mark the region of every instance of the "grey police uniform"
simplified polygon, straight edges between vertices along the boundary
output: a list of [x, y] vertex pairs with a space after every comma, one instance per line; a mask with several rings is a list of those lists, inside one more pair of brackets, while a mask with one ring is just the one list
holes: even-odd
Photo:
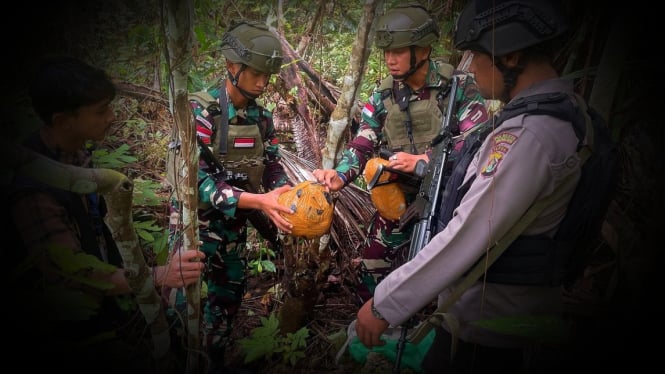
[[[552, 236], [563, 218], [581, 171], [580, 160], [575, 151], [578, 141], [571, 123], [546, 115], [520, 115], [506, 121], [489, 134], [467, 170], [465, 181], [475, 178], [446, 228], [435, 236], [419, 253], [415, 258], [392, 272], [376, 287], [373, 303], [385, 319], [395, 326], [402, 324], [437, 297], [440, 305], [448, 296], [453, 286], [463, 279], [464, 275], [486, 252], [490, 245], [502, 237], [520, 218], [535, 201], [546, 197], [556, 190], [563, 196], [544, 209], [525, 231], [525, 235], [543, 234]], [[518, 347], [522, 345], [519, 338], [512, 340], [471, 325], [473, 321], [497, 318], [549, 314], [561, 308], [560, 288], [555, 286], [527, 286], [477, 282], [467, 290], [449, 310], [460, 322], [459, 338], [469, 342], [498, 347]], [[552, 79], [538, 83], [523, 91], [515, 98], [550, 92], [565, 92], [573, 94], [572, 82], [562, 79]], [[573, 178], [567, 178], [573, 172]]]

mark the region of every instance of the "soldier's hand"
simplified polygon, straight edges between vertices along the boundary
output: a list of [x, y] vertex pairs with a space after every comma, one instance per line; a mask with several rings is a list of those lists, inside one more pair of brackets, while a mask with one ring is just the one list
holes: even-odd
[[284, 185], [265, 194], [264, 204], [262, 209], [266, 214], [274, 223], [279, 229], [288, 234], [290, 234], [293, 226], [287, 219], [283, 217], [280, 213], [284, 213], [287, 215], [294, 214], [290, 207], [283, 206], [278, 201], [278, 197], [283, 193], [293, 188], [292, 186]]
[[313, 171], [313, 175], [316, 179], [316, 181], [324, 185], [331, 191], [337, 191], [344, 187], [344, 181], [340, 177], [337, 171], [333, 169], [316, 169]]

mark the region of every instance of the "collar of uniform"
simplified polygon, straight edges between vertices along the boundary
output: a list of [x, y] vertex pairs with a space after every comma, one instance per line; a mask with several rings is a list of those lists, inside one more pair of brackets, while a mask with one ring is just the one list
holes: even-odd
[[446, 83], [448, 79], [439, 74], [438, 67], [437, 63], [433, 60], [430, 59], [429, 62], [428, 72], [426, 76], [425, 85], [424, 83], [423, 88], [430, 88], [443, 87]]
[[257, 104], [254, 102], [250, 102], [246, 108], [237, 109], [233, 105], [229, 105], [229, 121], [233, 122], [238, 121], [248, 120], [253, 123], [258, 121], [259, 112]]

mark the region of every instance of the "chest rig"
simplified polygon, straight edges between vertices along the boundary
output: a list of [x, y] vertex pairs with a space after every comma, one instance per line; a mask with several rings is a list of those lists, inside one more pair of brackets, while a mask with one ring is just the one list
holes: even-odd
[[197, 100], [213, 117], [213, 131], [211, 139], [212, 151], [224, 169], [226, 175], [233, 176], [226, 182], [255, 193], [262, 190], [262, 177], [265, 166], [263, 162], [265, 146], [264, 147], [265, 128], [261, 122], [264, 118], [262, 108], [258, 106], [254, 109], [259, 111], [258, 121], [254, 123], [247, 121], [245, 110], [236, 110], [233, 122], [229, 121], [229, 105], [224, 84], [220, 87], [220, 96], [218, 101], [206, 91], [193, 93], [189, 95], [190, 100]]
[[443, 63], [436, 63], [437, 68], [435, 72], [443, 83], [438, 86], [430, 86], [420, 93], [414, 93], [405, 83], [394, 81], [391, 76], [384, 80], [380, 87], [382, 101], [386, 111], [386, 118], [383, 130], [383, 141], [388, 149], [394, 152], [402, 151], [414, 154], [423, 154], [430, 146], [432, 141], [439, 133], [449, 98], [447, 92], [453, 69], [451, 65]]

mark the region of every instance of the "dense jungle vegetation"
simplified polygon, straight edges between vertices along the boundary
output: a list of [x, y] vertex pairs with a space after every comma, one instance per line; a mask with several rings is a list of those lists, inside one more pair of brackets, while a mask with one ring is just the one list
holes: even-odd
[[[566, 1], [579, 33], [559, 58], [560, 69], [576, 81], [576, 88], [586, 97], [611, 97], [607, 120], [621, 148], [621, 183], [607, 217], [594, 261], [575, 289], [567, 294], [570, 313], [576, 321], [575, 328], [589, 340], [579, 341], [575, 350], [586, 357], [588, 368], [608, 367], [614, 363], [630, 363], [634, 369], [644, 367], [660, 353], [650, 339], [660, 339], [662, 307], [659, 270], [665, 263], [656, 236], [660, 229], [659, 214], [665, 207], [661, 185], [663, 166], [660, 148], [665, 140], [660, 114], [659, 71], [650, 56], [656, 52], [655, 23], [647, 10], [623, 5], [625, 13], [611, 11], [605, 3]], [[117, 0], [98, 2], [76, 1], [53, 1], [43, 5], [19, 4], [3, 13], [2, 137], [16, 141], [33, 129], [37, 123], [24, 92], [34, 59], [45, 53], [70, 53], [107, 70], [119, 85], [119, 95], [115, 103], [118, 125], [96, 152], [98, 166], [120, 170], [135, 182], [133, 222], [149, 261], [164, 261], [166, 254], [166, 201], [169, 195], [165, 164], [166, 153], [173, 123], [168, 95], [169, 69], [164, 57], [163, 5], [159, 0]], [[348, 64], [363, 11], [363, 2], [348, 0], [325, 1], [305, 0], [250, 1], [196, 0], [189, 91], [211, 87], [224, 77], [223, 58], [219, 50], [220, 37], [233, 20], [244, 18], [264, 22], [276, 28], [304, 64], [295, 70], [303, 83], [296, 88], [280, 75], [263, 98], [265, 105], [274, 110], [284, 149], [292, 153], [293, 169], [305, 169], [320, 165], [321, 155], [315, 151], [324, 147], [328, 122], [346, 75], [354, 68]], [[348, 357], [338, 365], [334, 360], [356, 311], [350, 263], [362, 234], [332, 240], [326, 285], [322, 287], [316, 306], [306, 317], [307, 338], [290, 352], [284, 348], [293, 341], [278, 341], [282, 350], [245, 364], [247, 354], [239, 345], [227, 354], [231, 363], [261, 372], [315, 372], [338, 373], [357, 372], [359, 366]], [[273, 287], [281, 282], [281, 255], [271, 252], [257, 236], [247, 254], [250, 280], [247, 295], [235, 333], [238, 340], [251, 339], [254, 329], [271, 324], [282, 303]], [[455, 17], [464, 0], [420, 0], [435, 13], [443, 34], [433, 54], [456, 64], [461, 56], [449, 44]], [[376, 82], [386, 74], [380, 53], [371, 47], [358, 97], [359, 104], [366, 99]], [[367, 201], [361, 186], [348, 197], [356, 199], [346, 217], [362, 228], [361, 218], [372, 212], [356, 208]], [[611, 37], [618, 37], [620, 48], [607, 53], [603, 48]], [[602, 62], [612, 60], [609, 77]], [[310, 118], [302, 118], [303, 104]], [[399, 1], [386, 1], [387, 8]]]

